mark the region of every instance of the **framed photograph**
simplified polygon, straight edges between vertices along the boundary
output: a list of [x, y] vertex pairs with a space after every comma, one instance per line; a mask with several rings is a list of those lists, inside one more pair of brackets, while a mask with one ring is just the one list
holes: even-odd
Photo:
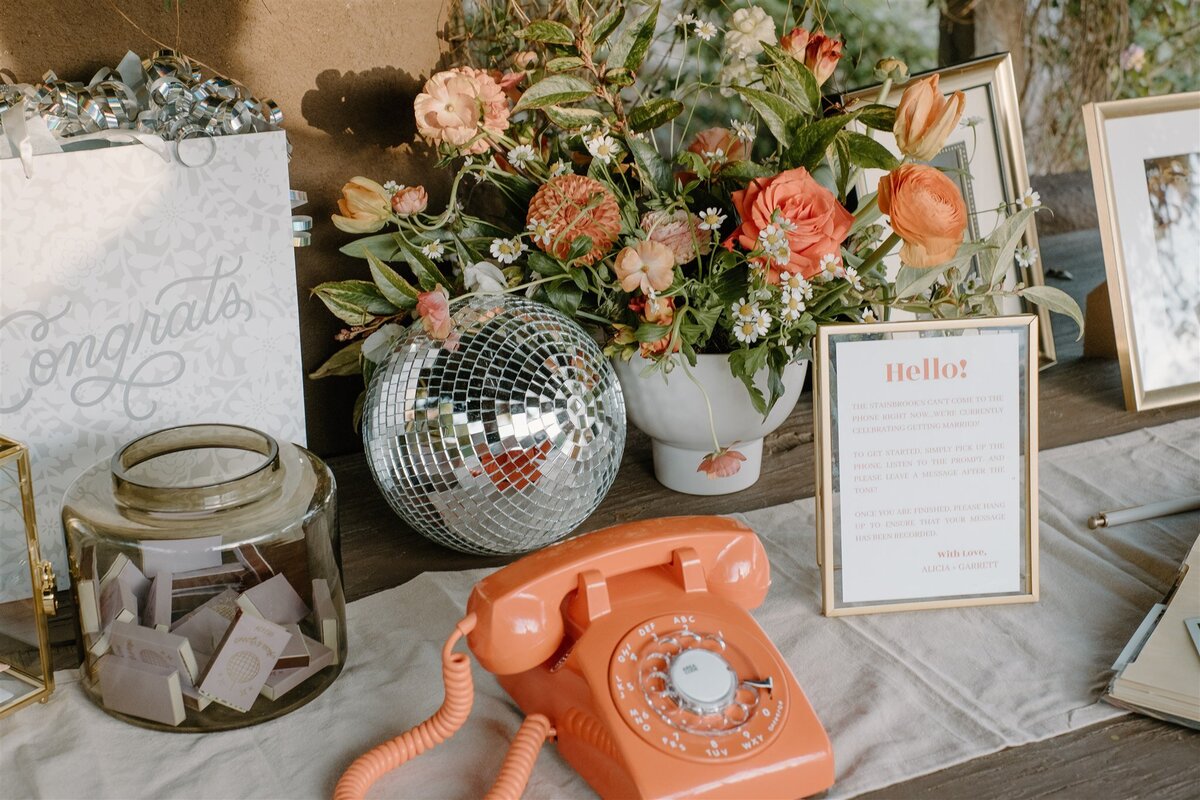
[[[999, 208], [1020, 199], [1029, 186], [1017, 94], [1010, 54], [1004, 53], [912, 76], [909, 83], [939, 72], [939, 89], [945, 94], [962, 91], [965, 97], [965, 109], [959, 126], [949, 137], [944, 148], [931, 162], [959, 184], [970, 217], [964, 241], [980, 240], [992, 232], [1000, 219]], [[1056, 356], [1049, 311], [1009, 297], [999, 311], [1006, 315], [1033, 313], [1039, 317], [1038, 363], [1041, 368], [1054, 364]], [[1043, 285], [1044, 279], [1035, 223], [1030, 219], [1023, 240], [1030, 258], [1026, 265], [1014, 260], [1006, 286], [1022, 281], [1027, 285]], [[843, 94], [842, 102], [847, 108], [879, 101], [879, 85]], [[863, 171], [857, 187], [861, 196], [874, 193], [885, 171], [872, 169]], [[897, 152], [894, 137], [888, 132], [863, 130], [893, 152]], [[899, 102], [907, 83], [893, 86], [884, 102], [895, 107]], [[899, 257], [895, 253], [885, 260], [891, 278], [900, 267]], [[880, 223], [887, 227], [886, 217]]]
[[1037, 456], [1037, 371], [1033, 357], [1038, 339], [1038, 318], [1033, 315], [1002, 317], [832, 325], [819, 328], [814, 351], [814, 411], [817, 448], [817, 549], [822, 578], [823, 612], [826, 616], [1037, 601], [1038, 595]]
[[1083, 106], [1093, 183], [1102, 238], [1109, 297], [1127, 409], [1135, 411], [1200, 400], [1200, 130], [1200, 92], [1094, 103]]

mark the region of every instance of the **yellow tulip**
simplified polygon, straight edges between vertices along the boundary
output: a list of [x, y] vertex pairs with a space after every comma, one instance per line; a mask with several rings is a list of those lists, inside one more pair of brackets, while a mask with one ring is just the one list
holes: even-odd
[[374, 181], [357, 175], [342, 187], [343, 197], [337, 202], [341, 213], [332, 215], [332, 221], [337, 228], [348, 233], [362, 234], [375, 232], [384, 227], [391, 215], [391, 195], [384, 187]]

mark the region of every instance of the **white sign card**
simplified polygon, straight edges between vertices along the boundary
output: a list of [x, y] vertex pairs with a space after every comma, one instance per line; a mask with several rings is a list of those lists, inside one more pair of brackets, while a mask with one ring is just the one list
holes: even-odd
[[818, 424], [823, 477], [818, 488], [827, 613], [860, 613], [864, 611], [1036, 599], [1035, 433], [1031, 410], [1037, 369], [1029, 370], [1029, 342], [1036, 342], [1036, 317], [1028, 316], [982, 320], [889, 323], [824, 327], [818, 340]]
[[[277, 438], [304, 444], [305, 427], [286, 139], [281, 131], [212, 138], [212, 159], [195, 167], [167, 160], [140, 144], [36, 155], [28, 178], [18, 158], [0, 158], [0, 430], [30, 447], [41, 547], [62, 581], [68, 573], [61, 535], [60, 500], [78, 473], [114, 453], [121, 444], [158, 429], [191, 423], [226, 422], [257, 428]], [[0, 600], [19, 597], [18, 561], [24, 544], [0, 541]]]

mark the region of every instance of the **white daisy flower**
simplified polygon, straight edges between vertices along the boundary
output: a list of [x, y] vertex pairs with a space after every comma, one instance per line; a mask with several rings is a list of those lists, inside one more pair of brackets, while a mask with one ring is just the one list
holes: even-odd
[[759, 243], [765, 248], [773, 249], [781, 245], [787, 245], [787, 238], [782, 228], [778, 225], [772, 223], [762, 228], [758, 236]]
[[764, 42], [776, 43], [775, 21], [761, 8], [752, 6], [747, 8], [739, 9], [730, 17], [725, 36], [725, 41], [732, 54], [741, 59], [748, 59], [762, 52]]
[[721, 148], [716, 148], [718, 149], [703, 152], [702, 157], [708, 162], [716, 164], [723, 164], [726, 160], [726, 152]]
[[822, 256], [819, 265], [822, 273], [828, 272], [837, 277], [842, 277], [839, 272], [841, 265], [841, 259], [839, 254], [834, 253], [830, 253]]
[[748, 344], [752, 344], [757, 341], [760, 336], [758, 325], [755, 319], [748, 320], [739, 318], [733, 325], [733, 332], [736, 339], [740, 342]]
[[421, 247], [421, 252], [428, 258], [434, 260], [442, 258], [445, 253], [445, 247], [442, 241], [438, 240], [434, 240], [429, 242]]
[[619, 147], [616, 141], [613, 137], [606, 135], [601, 135], [596, 137], [585, 140], [586, 146], [590, 154], [602, 163], [607, 164], [619, 154]]
[[1017, 264], [1023, 268], [1029, 268], [1033, 265], [1038, 255], [1038, 250], [1027, 245], [1022, 245], [1016, 249], [1014, 256]]
[[384, 190], [390, 194], [394, 194], [405, 188], [404, 184], [400, 184], [395, 181], [389, 180], [383, 184]]
[[863, 322], [869, 323], [878, 321], [874, 312], [870, 307], [863, 314]]
[[675, 26], [686, 28], [692, 26], [696, 21], [696, 17], [691, 13], [686, 14], [681, 12], [676, 14], [674, 21]]
[[715, 25], [709, 21], [696, 21], [694, 24], [694, 32], [697, 37], [703, 41], [711, 41], [716, 35], [718, 31]]
[[752, 320], [757, 317], [759, 309], [757, 303], [751, 301], [744, 297], [731, 305], [731, 310], [737, 320]]
[[964, 118], [959, 122], [960, 127], [967, 128], [974, 128], [984, 121], [982, 117], [978, 116], [969, 116]]
[[555, 232], [546, 222], [537, 218], [531, 218], [528, 223], [527, 230], [531, 233], [531, 237], [534, 242], [548, 247]]
[[1036, 208], [1041, 206], [1040, 194], [1031, 189], [1026, 189], [1022, 197], [1020, 198], [1019, 203], [1023, 208]]
[[558, 160], [551, 168], [550, 173], [552, 177], [556, 177], [568, 174], [572, 171], [571, 166], [569, 163], [563, 160]]
[[760, 309], [755, 319], [756, 329], [760, 337], [766, 335], [770, 327], [772, 320], [770, 313], [764, 309]]
[[718, 231], [727, 217], [716, 207], [711, 207], [702, 211], [698, 218], [699, 222], [697, 227], [701, 230], [710, 231]]
[[749, 123], [739, 120], [732, 120], [732, 129], [738, 139], [747, 144], [751, 143], [756, 137], [756, 132], [754, 126]]
[[490, 246], [490, 251], [493, 257], [503, 264], [512, 264], [524, 251], [528, 249], [526, 244], [518, 238], [504, 239], [498, 239], [493, 240]]
[[523, 144], [510, 149], [507, 155], [508, 161], [515, 167], [519, 169], [523, 169], [529, 164], [537, 161], [537, 155], [531, 145]]
[[848, 281], [854, 289], [861, 292], [864, 288], [858, 275], [857, 270], [853, 267], [845, 267], [840, 270], [841, 274], [838, 276]]
[[780, 276], [780, 280], [781, 288], [788, 293], [798, 295], [805, 300], [811, 299], [813, 294], [813, 288], [810, 282], [800, 275], [787, 272], [783, 272]]
[[793, 322], [799, 319], [801, 315], [806, 309], [806, 304], [803, 296], [799, 293], [784, 291], [782, 297], [782, 310], [781, 315], [784, 320]]
[[794, 232], [797, 228], [796, 224], [784, 216], [782, 210], [776, 209], [771, 216], [771, 221], [786, 233]]

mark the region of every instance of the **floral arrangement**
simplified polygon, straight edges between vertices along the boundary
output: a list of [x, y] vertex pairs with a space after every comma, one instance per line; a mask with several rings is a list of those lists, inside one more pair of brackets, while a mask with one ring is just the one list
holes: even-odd
[[[936, 76], [908, 84], [895, 109], [886, 103], [893, 81], [907, 78], [906, 66], [891, 58], [879, 62], [879, 101], [850, 109], [828, 104], [821, 93], [842, 57], [842, 41], [828, 33], [796, 26], [778, 36], [777, 22], [756, 6], [740, 7], [721, 20], [688, 15], [661, 20], [659, 5], [615, 4], [604, 14], [568, 1], [564, 18], [522, 20], [515, 49], [496, 64], [461, 66], [432, 75], [414, 104], [417, 128], [455, 172], [446, 209], [430, 214], [426, 190], [356, 177], [345, 185], [334, 224], [343, 231], [367, 235], [342, 249], [367, 261], [372, 279], [323, 283], [314, 291], [348, 327], [338, 336], [348, 344], [314, 375], [363, 373], [367, 379], [406, 324], [416, 318], [432, 338], [450, 335], [450, 299], [480, 292], [524, 291], [600, 332], [612, 358], [647, 360], [647, 369], [689, 368], [699, 353], [728, 354], [731, 372], [744, 382], [756, 409], [765, 415], [783, 392], [781, 373], [789, 362], [806, 357], [818, 324], [886, 319], [893, 308], [941, 318], [996, 313], [999, 298], [1016, 295], [1080, 319], [1077, 306], [1060, 290], [1006, 282], [1028, 219], [1040, 206], [1035, 192], [1002, 211], [1003, 220], [985, 240], [963, 243], [969, 212], [954, 181], [926, 162], [938, 153], [963, 116], [964, 96], [942, 97]], [[645, 79], [648, 58], [685, 58], [696, 48], [710, 49], [715, 73], [687, 83]], [[690, 131], [697, 104], [723, 101], [732, 108], [729, 126]], [[737, 454], [719, 445], [700, 468], [714, 474], [737, 469]], [[855, 197], [864, 169], [887, 171], [875, 190]], [[903, 265], [893, 280], [887, 279], [882, 259], [897, 248]], [[871, 132], [893, 132], [899, 153], [892, 153]], [[765, 393], [755, 376], [766, 373]]]

